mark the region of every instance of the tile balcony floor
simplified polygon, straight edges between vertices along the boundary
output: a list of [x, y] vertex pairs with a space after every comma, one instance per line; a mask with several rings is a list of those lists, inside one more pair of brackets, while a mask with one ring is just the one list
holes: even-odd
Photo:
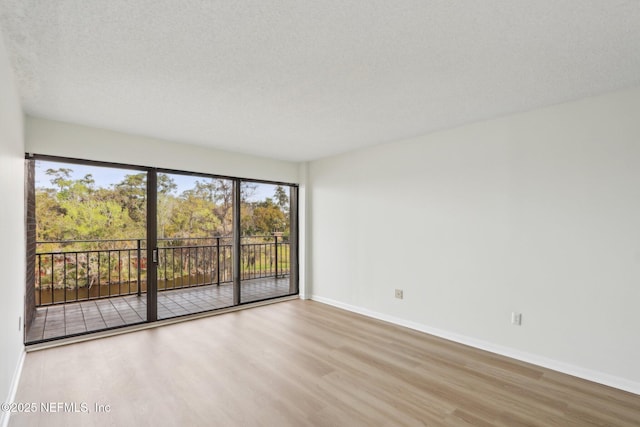
[[[146, 293], [142, 296], [130, 295], [41, 307], [36, 308], [35, 317], [26, 335], [26, 342], [30, 343], [77, 334], [97, 331], [109, 328], [140, 323], [146, 321]], [[158, 292], [158, 320], [233, 306], [233, 284], [220, 284], [165, 291]], [[289, 295], [290, 291], [289, 277], [275, 279], [270, 278], [248, 280], [241, 282], [241, 302], [248, 302]]]

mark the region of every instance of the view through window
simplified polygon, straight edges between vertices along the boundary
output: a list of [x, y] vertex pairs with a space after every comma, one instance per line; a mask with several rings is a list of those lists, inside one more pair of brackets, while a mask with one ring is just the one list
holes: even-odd
[[[34, 162], [35, 174], [35, 266], [33, 319], [26, 335], [26, 342], [34, 342], [155, 320], [148, 308], [156, 306], [157, 320], [234, 306], [234, 291], [241, 296], [236, 305], [297, 293], [296, 224], [295, 186], [258, 182], [183, 172], [165, 172], [148, 168], [122, 167], [118, 165], [79, 163], [37, 158]], [[234, 233], [239, 233], [239, 273], [234, 284]], [[239, 192], [239, 230], [234, 230], [234, 190]], [[155, 183], [155, 193], [149, 193], [148, 182]], [[155, 230], [153, 239], [148, 239], [148, 230]]]

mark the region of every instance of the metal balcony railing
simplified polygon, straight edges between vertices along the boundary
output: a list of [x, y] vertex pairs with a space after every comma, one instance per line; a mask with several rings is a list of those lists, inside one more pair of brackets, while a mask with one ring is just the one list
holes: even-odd
[[[145, 239], [118, 239], [114, 240], [86, 240], [37, 242], [38, 248], [50, 248], [36, 251], [36, 281], [35, 286], [36, 306], [41, 306], [145, 293], [147, 285], [147, 252]], [[218, 285], [232, 282], [232, 237], [213, 237], [209, 238], [168, 238], [158, 239], [158, 291], [210, 285]], [[241, 279], [246, 280], [271, 277], [278, 278], [290, 274], [290, 245], [286, 238], [275, 236], [250, 236], [242, 238], [241, 249]], [[50, 250], [53, 245], [57, 250]]]

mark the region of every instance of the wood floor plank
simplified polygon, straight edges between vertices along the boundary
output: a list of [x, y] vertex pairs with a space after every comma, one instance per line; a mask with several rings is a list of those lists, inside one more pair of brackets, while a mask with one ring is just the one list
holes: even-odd
[[[188, 425], [193, 426], [571, 426], [640, 426], [640, 396], [635, 395], [366, 317], [312, 301], [294, 300], [143, 331], [28, 353], [15, 402], [87, 402], [91, 413], [18, 413], [11, 415], [10, 426]], [[94, 410], [95, 403], [110, 405], [110, 413], [99, 413]]]

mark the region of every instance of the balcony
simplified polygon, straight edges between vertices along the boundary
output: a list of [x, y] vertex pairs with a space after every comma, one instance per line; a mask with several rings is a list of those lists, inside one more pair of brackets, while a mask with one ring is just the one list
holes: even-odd
[[[27, 333], [27, 343], [145, 322], [147, 310], [147, 272], [148, 264], [145, 239], [121, 240], [38, 242], [36, 254], [35, 317]], [[232, 245], [230, 236], [209, 238], [159, 239], [157, 271], [158, 279], [158, 318], [163, 319], [233, 306]], [[290, 279], [290, 245], [286, 238], [275, 236], [252, 236], [243, 238], [241, 245], [241, 302], [257, 301], [291, 294]]]

